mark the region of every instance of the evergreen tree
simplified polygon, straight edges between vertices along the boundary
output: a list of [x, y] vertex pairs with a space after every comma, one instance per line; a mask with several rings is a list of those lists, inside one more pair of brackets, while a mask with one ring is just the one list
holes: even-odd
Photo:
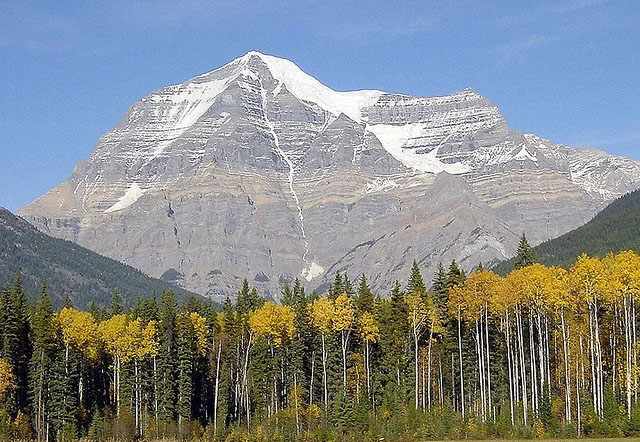
[[5, 399], [6, 409], [11, 416], [16, 416], [18, 412], [26, 409], [28, 402], [28, 384], [29, 362], [31, 355], [31, 342], [29, 338], [30, 331], [27, 316], [27, 304], [20, 274], [15, 279], [9, 296], [3, 295], [5, 307], [5, 320], [2, 347], [2, 356], [9, 364], [15, 379], [16, 388], [11, 390]]
[[68, 296], [70, 295], [65, 295], [62, 304], [62, 308], [73, 308], [73, 305], [70, 297]]
[[445, 285], [448, 290], [462, 283], [466, 277], [465, 273], [460, 268], [455, 260], [453, 260], [450, 265], [448, 270], [447, 275], [445, 282]]
[[355, 292], [353, 288], [353, 286], [347, 274], [345, 273], [343, 277], [343, 281], [344, 293], [346, 293], [351, 296], [355, 294]]
[[184, 420], [190, 419], [192, 414], [193, 382], [194, 357], [196, 353], [193, 344], [192, 336], [193, 334], [192, 326], [187, 315], [180, 315], [176, 323], [176, 347], [177, 359], [176, 363], [177, 369], [177, 405], [178, 422], [181, 426]]
[[298, 304], [302, 302], [305, 302], [306, 297], [304, 288], [298, 278], [296, 278], [294, 282], [293, 291], [293, 304]]
[[412, 264], [411, 272], [407, 286], [406, 292], [409, 294], [416, 293], [422, 296], [426, 295], [426, 287], [420, 270], [418, 265], [415, 259]]
[[285, 282], [282, 292], [282, 304], [284, 305], [288, 305], [290, 306], [294, 304], [294, 295], [288, 282]]
[[247, 279], [244, 279], [243, 281], [241, 290], [238, 293], [236, 300], [236, 308], [239, 314], [245, 315], [259, 307], [263, 301], [255, 288], [250, 289]]
[[329, 297], [334, 300], [341, 294], [345, 292], [345, 286], [343, 278], [339, 270], [335, 275], [333, 284], [329, 287]]
[[521, 237], [517, 252], [516, 261], [515, 259], [514, 268], [519, 269], [533, 264], [536, 262], [531, 248], [528, 242], [525, 234], [523, 233]]
[[52, 385], [56, 371], [53, 366], [56, 362], [56, 340], [55, 329], [53, 325], [53, 312], [50, 298], [46, 290], [44, 285], [30, 317], [30, 326], [32, 335], [33, 349], [29, 372], [33, 422], [36, 433], [39, 439], [47, 439], [56, 433], [49, 425], [52, 421], [59, 421], [51, 415], [57, 413], [54, 404], [60, 406], [59, 402], [61, 398], [58, 393], [53, 398], [52, 391]]
[[359, 311], [363, 312], [367, 312], [371, 313], [373, 311], [374, 303], [374, 297], [373, 293], [369, 287], [366, 278], [364, 274], [360, 277], [360, 284], [359, 282], [356, 304]]
[[157, 415], [161, 421], [169, 422], [175, 419], [176, 414], [177, 392], [177, 375], [176, 371], [177, 349], [176, 317], [177, 313], [177, 306], [174, 293], [169, 290], [163, 294], [159, 317], [159, 327], [158, 331], [160, 344], [157, 357], [157, 372], [155, 378], [158, 395], [157, 402], [158, 406]]
[[122, 299], [117, 289], [114, 289], [111, 300], [110, 315], [113, 316], [121, 314], [124, 312], [124, 308], [123, 304]]

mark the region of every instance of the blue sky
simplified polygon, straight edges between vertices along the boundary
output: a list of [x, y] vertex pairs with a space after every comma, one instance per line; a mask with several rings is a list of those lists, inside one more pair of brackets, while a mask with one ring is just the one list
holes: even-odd
[[331, 88], [342, 90], [369, 88], [427, 96], [445, 94], [470, 86], [500, 106], [512, 129], [535, 133], [557, 143], [596, 147], [640, 160], [640, 1], [571, 0], [567, 1], [441, 1], [398, 2], [380, 1], [197, 1], [21, 2], [0, 0], [0, 205], [15, 211], [62, 181], [70, 174], [75, 163], [89, 155], [99, 137], [116, 124], [131, 104], [154, 89], [181, 81], [216, 68], [252, 49], [288, 58]]

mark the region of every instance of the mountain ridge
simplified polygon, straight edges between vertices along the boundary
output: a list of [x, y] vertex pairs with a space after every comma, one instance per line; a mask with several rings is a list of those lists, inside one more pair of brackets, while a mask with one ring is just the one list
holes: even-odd
[[[531, 249], [535, 259], [546, 265], [553, 265], [568, 268], [581, 254], [585, 253], [591, 256], [603, 257], [608, 253], [615, 253], [630, 250], [640, 253], [640, 190], [636, 190], [620, 197], [612, 202], [587, 223], [559, 237], [544, 242]], [[505, 274], [511, 270], [514, 263], [514, 258], [495, 265], [496, 271]]]
[[34, 297], [45, 282], [56, 305], [61, 305], [64, 298], [68, 295], [76, 307], [86, 308], [91, 300], [100, 305], [107, 306], [111, 299], [111, 292], [117, 288], [125, 301], [130, 304], [138, 297], [151, 296], [155, 290], [160, 295], [161, 291], [171, 289], [182, 299], [196, 295], [147, 276], [138, 270], [100, 255], [71, 242], [47, 236], [39, 231], [25, 220], [0, 207], [0, 280], [2, 284], [10, 283], [16, 275], [20, 275], [27, 293]]

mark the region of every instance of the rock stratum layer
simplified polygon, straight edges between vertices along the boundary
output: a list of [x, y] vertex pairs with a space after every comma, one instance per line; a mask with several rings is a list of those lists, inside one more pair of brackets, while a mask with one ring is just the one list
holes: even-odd
[[334, 271], [368, 275], [374, 288], [385, 294], [396, 279], [404, 279], [414, 258], [429, 275], [441, 263], [456, 259], [466, 269], [513, 255], [522, 231], [535, 243], [558, 236], [583, 224], [612, 199], [640, 186], [640, 163], [592, 149], [569, 148], [532, 135], [512, 131], [498, 108], [471, 88], [442, 97], [418, 97], [374, 91], [334, 92], [289, 61], [252, 51], [222, 67], [182, 83], [155, 91], [133, 104], [119, 124], [100, 139], [89, 159], [79, 162], [67, 180], [18, 212], [44, 232], [69, 240], [196, 292], [218, 298], [234, 293], [245, 276], [265, 295], [277, 298], [283, 283], [299, 277], [311, 287], [325, 287]]

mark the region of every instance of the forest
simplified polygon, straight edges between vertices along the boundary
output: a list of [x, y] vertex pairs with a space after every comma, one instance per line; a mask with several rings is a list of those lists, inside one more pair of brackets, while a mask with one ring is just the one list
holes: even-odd
[[466, 275], [454, 261], [426, 282], [416, 261], [405, 283], [397, 282], [390, 293], [373, 293], [365, 275], [353, 283], [346, 274], [336, 273], [328, 293], [306, 293], [299, 281], [284, 286], [280, 304], [266, 301], [245, 280], [233, 302], [228, 298], [221, 309], [197, 297], [178, 303], [171, 290], [125, 306], [117, 290], [108, 309], [93, 304], [85, 311], [77, 310], [67, 298], [60, 310], [54, 310], [46, 284], [37, 299], [27, 300], [19, 276], [4, 288], [0, 300], [0, 437], [9, 440], [200, 440], [255, 441], [396, 440], [629, 436], [640, 435], [638, 308], [640, 297], [640, 256], [630, 251], [599, 258], [582, 255], [567, 269], [537, 264], [524, 237], [513, 270], [504, 277], [480, 266]]

